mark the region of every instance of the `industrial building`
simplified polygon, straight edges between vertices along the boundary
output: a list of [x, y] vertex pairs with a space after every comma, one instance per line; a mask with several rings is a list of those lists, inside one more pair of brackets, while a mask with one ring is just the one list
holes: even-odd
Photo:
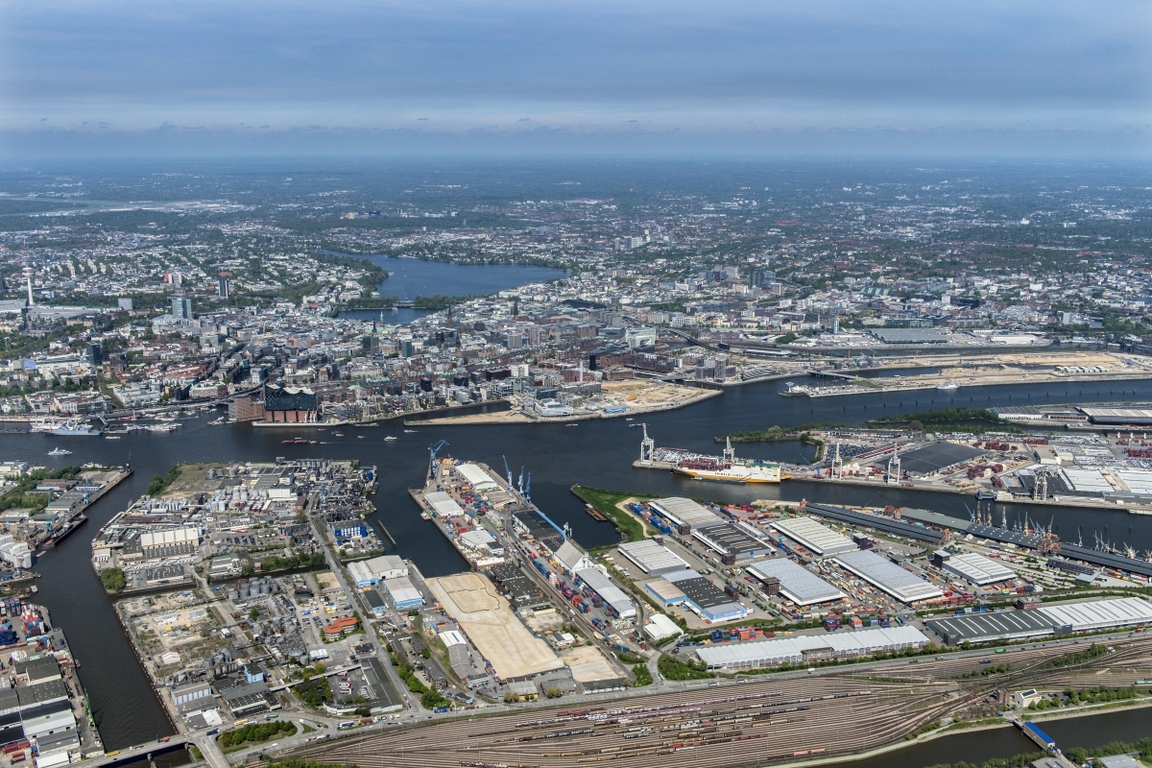
[[819, 556], [832, 555], [854, 551], [858, 548], [851, 540], [808, 517], [797, 517], [771, 521], [771, 527]]
[[645, 573], [655, 576], [689, 568], [688, 563], [666, 547], [649, 538], [640, 541], [623, 543], [618, 547], [621, 554], [633, 563]]
[[496, 490], [499, 486], [489, 474], [476, 464], [466, 463], [455, 466], [455, 469], [458, 474], [477, 491]]
[[1080, 411], [1086, 416], [1091, 423], [1099, 425], [1134, 426], [1152, 426], [1152, 410], [1146, 409], [1126, 408], [1088, 407], [1079, 407]]
[[677, 525], [682, 533], [687, 533], [694, 527], [724, 522], [724, 518], [690, 499], [679, 497], [670, 497], [651, 500], [648, 505], [661, 515]]
[[662, 601], [665, 606], [679, 604], [683, 605], [709, 623], [742, 618], [752, 612], [747, 608], [734, 600], [697, 572], [689, 569], [666, 574], [658, 581], [645, 585], [649, 592]]
[[462, 516], [465, 512], [459, 505], [448, 493], [441, 491], [437, 491], [424, 494], [424, 500], [431, 505], [439, 517], [449, 519]]
[[798, 664], [834, 659], [851, 658], [883, 652], [923, 647], [931, 641], [927, 636], [914, 627], [899, 627], [870, 629], [853, 632], [841, 632], [818, 635], [803, 635], [759, 641], [702, 646], [697, 649], [697, 655], [711, 669], [737, 670], [779, 665], [783, 663]]
[[609, 578], [596, 568], [587, 568], [576, 571], [575, 575], [579, 581], [595, 592], [604, 602], [605, 606], [610, 608], [621, 620], [632, 620], [636, 618], [636, 610], [635, 605], [625, 592], [611, 582]]
[[939, 550], [932, 555], [933, 564], [978, 586], [984, 586], [1013, 580], [1017, 577], [1014, 572], [1002, 564], [976, 553], [953, 553], [946, 550]]
[[723, 561], [727, 564], [733, 564], [738, 560], [767, 556], [773, 554], [774, 550], [770, 542], [760, 533], [746, 523], [728, 521], [693, 528], [692, 536], [722, 556]]
[[356, 561], [348, 564], [347, 569], [359, 588], [373, 586], [383, 580], [408, 576], [409, 572], [407, 564], [400, 556], [386, 555], [362, 561]]
[[1123, 598], [1086, 602], [1054, 605], [1028, 610], [1016, 610], [996, 612], [982, 612], [926, 621], [925, 626], [951, 645], [967, 642], [975, 644], [998, 641], [1021, 640], [1086, 631], [1140, 626], [1152, 624], [1152, 604], [1140, 598]]
[[763, 582], [773, 578], [778, 580], [780, 594], [799, 606], [804, 606], [842, 599], [846, 597], [844, 593], [793, 561], [783, 558], [759, 562], [748, 567], [747, 572]]
[[385, 580], [381, 583], [397, 609], [401, 611], [421, 607], [424, 603], [424, 598], [408, 577], [403, 576], [397, 578]]
[[905, 603], [911, 603], [940, 597], [944, 594], [940, 588], [869, 550], [860, 550], [839, 555], [834, 559], [837, 563], [889, 595]]

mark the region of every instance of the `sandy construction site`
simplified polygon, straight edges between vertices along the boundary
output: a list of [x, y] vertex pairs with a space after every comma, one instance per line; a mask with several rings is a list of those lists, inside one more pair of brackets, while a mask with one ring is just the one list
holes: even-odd
[[499, 677], [504, 680], [512, 680], [562, 668], [565, 664], [544, 641], [534, 637], [515, 615], [506, 600], [497, 593], [495, 586], [481, 575], [470, 572], [451, 576], [428, 579], [427, 584], [448, 614], [457, 620], [468, 637], [480, 652], [492, 665]]

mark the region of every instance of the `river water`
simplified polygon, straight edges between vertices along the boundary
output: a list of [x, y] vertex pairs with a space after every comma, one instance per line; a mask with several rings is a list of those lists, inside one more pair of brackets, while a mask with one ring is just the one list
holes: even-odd
[[[622, 419], [581, 422], [577, 427], [531, 424], [480, 426], [418, 426], [409, 434], [398, 420], [375, 427], [342, 427], [343, 438], [321, 429], [267, 430], [246, 425], [208, 426], [206, 416], [189, 419], [172, 435], [133, 432], [117, 440], [0, 433], [0, 459], [56, 466], [94, 461], [110, 464], [132, 463], [137, 473], [91, 507], [89, 523], [38, 562], [40, 599], [67, 633], [108, 749], [135, 744], [172, 731], [89, 564], [90, 541], [102, 524], [143, 492], [151, 477], [182, 461], [272, 461], [278, 456], [353, 459], [381, 470], [376, 517], [399, 542], [392, 552], [412, 559], [427, 576], [463, 571], [468, 566], [433, 525], [421, 519], [406, 490], [423, 482], [429, 445], [443, 438], [450, 444], [443, 452], [502, 468], [504, 456], [517, 476], [522, 465], [531, 476], [531, 498], [558, 523], [571, 522], [575, 540], [588, 547], [616, 541], [614, 529], [589, 517], [569, 489], [574, 483], [668, 495], [695, 495], [746, 503], [756, 498], [809, 499], [835, 503], [917, 505], [965, 518], [968, 496], [868, 489], [794, 481], [759, 487], [699, 483], [664, 472], [632, 469], [631, 463], [638, 455], [641, 430]], [[1050, 388], [1028, 385], [960, 389], [958, 393], [877, 394], [815, 400], [779, 397], [783, 382], [767, 382], [729, 389], [724, 394], [683, 409], [645, 416], [649, 431], [658, 444], [716, 452], [713, 436], [775, 425], [787, 426], [818, 421], [858, 423], [872, 416], [953, 405], [986, 406], [1051, 402], [1092, 402], [1112, 399], [1152, 400], [1152, 381], [1098, 386], [1072, 383]], [[1123, 511], [1052, 510], [1027, 507], [1031, 519], [1046, 522], [1050, 516], [1066, 532], [1083, 525], [1086, 540], [1096, 530], [1141, 549], [1152, 549], [1152, 518], [1126, 515]], [[994, 732], [975, 738], [961, 737], [947, 752], [923, 751], [924, 756], [946, 754], [952, 759], [968, 759], [965, 745], [1006, 755], [1019, 747], [1010, 737]], [[778, 460], [799, 460], [802, 449], [795, 443], [738, 444], [740, 454]], [[1103, 720], [1118, 724], [1117, 736], [1133, 740], [1148, 730], [1129, 729], [1121, 715], [1106, 715]], [[919, 762], [919, 748], [900, 753], [909, 756], [904, 768], [939, 762], [939, 756]], [[281, 440], [298, 435], [322, 441], [309, 446], [281, 445]], [[58, 445], [74, 452], [69, 457], [49, 457], [46, 452]], [[1009, 521], [1023, 516], [1024, 509], [1007, 506]], [[1100, 731], [1094, 726], [1068, 738], [1087, 738]]]
[[[374, 427], [343, 427], [341, 439], [322, 429], [298, 429], [299, 435], [322, 441], [314, 446], [281, 445], [281, 440], [298, 434], [239, 425], [209, 427], [205, 416], [191, 419], [169, 436], [136, 431], [117, 440], [0, 433], [0, 458], [56, 467], [93, 461], [108, 464], [130, 463], [137, 472], [89, 509], [90, 523], [38, 561], [40, 600], [67, 633], [101, 733], [109, 750], [143, 742], [173, 732], [90, 565], [90, 543], [100, 526], [142, 494], [151, 477], [180, 462], [273, 461], [277, 456], [352, 459], [381, 470], [375, 521], [385, 525], [398, 544], [391, 552], [412, 559], [428, 577], [466, 570], [467, 564], [430, 523], [422, 520], [406, 489], [423, 483], [429, 445], [443, 438], [449, 442], [446, 453], [503, 468], [505, 457], [514, 474], [530, 473], [532, 499], [558, 523], [570, 522], [575, 539], [588, 548], [618, 540], [612, 526], [591, 519], [569, 489], [578, 484], [666, 495], [702, 495], [740, 503], [760, 498], [809, 499], [843, 504], [920, 506], [966, 519], [966, 496], [868, 489], [792, 481], [773, 488], [702, 484], [664, 472], [633, 469], [641, 434], [623, 419], [581, 422], [577, 428], [539, 424], [415, 428], [411, 434], [397, 421]], [[875, 416], [956, 405], [970, 407], [1115, 400], [1152, 400], [1152, 382], [1093, 385], [1022, 385], [899, 394], [878, 394], [816, 400], [779, 397], [784, 382], [768, 382], [735, 388], [689, 408], [644, 416], [656, 444], [717, 453], [712, 437], [738, 431], [825, 421], [856, 424]], [[369, 258], [391, 274], [379, 288], [384, 296], [478, 295], [563, 276], [562, 270], [522, 265], [459, 265], [375, 256]], [[1089, 542], [1094, 531], [1142, 550], [1152, 549], [1152, 518], [1129, 516], [1121, 511], [1047, 510], [1027, 507], [1030, 518], [1045, 524], [1050, 518], [1066, 538], [1081, 525]], [[976, 738], [956, 736], [946, 749], [914, 747], [875, 764], [912, 768], [940, 761], [940, 753], [954, 760], [1009, 754], [1029, 745], [1011, 731], [995, 731]], [[1067, 732], [1070, 745], [1112, 728], [1113, 738], [1134, 739], [1147, 732], [1122, 713], [1094, 718], [1092, 727]], [[786, 461], [811, 458], [812, 449], [792, 443], [739, 444], [740, 455]], [[384, 312], [384, 323], [408, 322], [425, 311]], [[46, 456], [55, 445], [74, 451], [70, 457]], [[1023, 517], [1025, 509], [1006, 507], [1009, 521]], [[370, 320], [381, 316], [377, 310], [352, 313]], [[1051, 734], [1064, 742], [1060, 725]]]

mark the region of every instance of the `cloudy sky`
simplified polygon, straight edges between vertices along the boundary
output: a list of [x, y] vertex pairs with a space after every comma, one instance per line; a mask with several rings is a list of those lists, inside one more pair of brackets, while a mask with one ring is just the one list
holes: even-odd
[[1147, 157], [1152, 149], [1152, 8], [1146, 0], [1128, 2], [856, 0], [645, 2], [582, 0], [84, 0], [0, 0], [0, 156], [342, 154], [939, 154]]

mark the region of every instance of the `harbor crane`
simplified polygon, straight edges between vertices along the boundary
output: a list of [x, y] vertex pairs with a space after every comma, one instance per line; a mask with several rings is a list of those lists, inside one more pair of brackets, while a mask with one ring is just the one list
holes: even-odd
[[430, 458], [429, 460], [428, 479], [431, 480], [435, 471], [435, 463], [438, 452], [450, 444], [445, 440], [440, 440], [440, 441], [429, 447]]
[[512, 474], [507, 461], [506, 456], [502, 456], [503, 462], [507, 477], [508, 488], [510, 491], [513, 487], [513, 483]]

